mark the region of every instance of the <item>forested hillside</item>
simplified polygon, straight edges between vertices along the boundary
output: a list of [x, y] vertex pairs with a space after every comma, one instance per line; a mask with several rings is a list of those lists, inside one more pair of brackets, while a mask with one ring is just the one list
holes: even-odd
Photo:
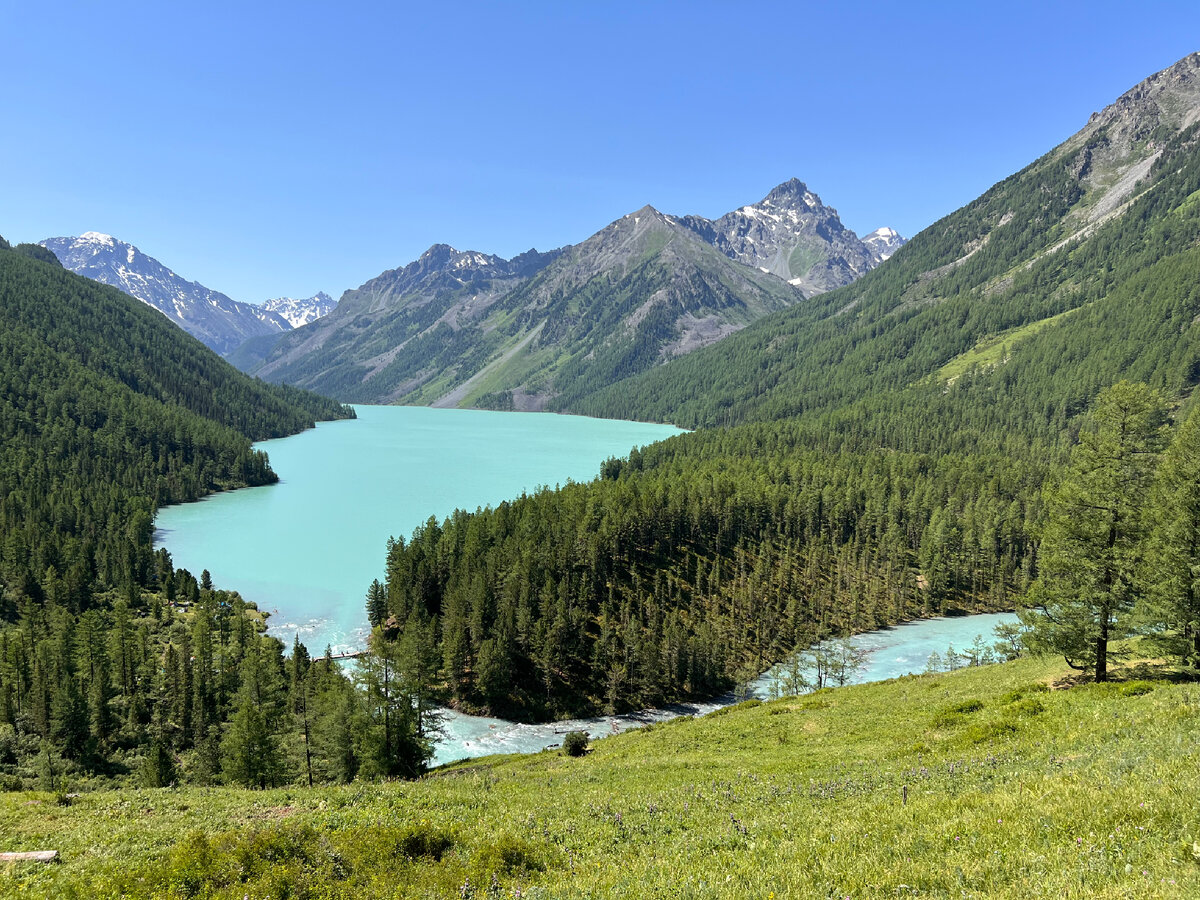
[[275, 481], [265, 455], [252, 449], [251, 440], [296, 433], [319, 420], [354, 415], [339, 404], [296, 389], [271, 386], [246, 377], [150, 308], [117, 290], [70, 273], [54, 262], [0, 246], [0, 545], [0, 781], [20, 787], [42, 757], [51, 777], [71, 765], [97, 773], [126, 774], [139, 763], [160, 775], [174, 771], [173, 750], [196, 746], [199, 765], [211, 768], [216, 738], [241, 697], [244, 705], [261, 699], [272, 661], [280, 678], [283, 664], [277, 641], [257, 637], [253, 613], [235, 596], [172, 566], [166, 551], [152, 552], [152, 516], [161, 504], [197, 499], [216, 490]]
[[195, 499], [213, 490], [274, 480], [264, 456], [251, 450], [250, 441], [297, 432], [316, 420], [344, 415], [341, 405], [302, 391], [266, 385], [243, 376], [156, 313], [119, 292], [16, 252], [0, 250], [0, 340], [4, 347], [2, 424], [5, 450], [0, 468], [0, 534], [0, 572], [8, 589], [6, 614], [12, 615], [13, 595], [40, 599], [48, 572], [61, 579], [73, 571], [78, 591], [95, 578], [105, 585], [146, 584], [151, 518], [157, 505]]
[[465, 701], [499, 709], [510, 703], [538, 714], [634, 705], [705, 691], [778, 659], [801, 639], [956, 607], [1013, 606], [1036, 574], [1043, 482], [1064, 462], [1086, 412], [1103, 389], [1124, 378], [1145, 382], [1179, 406], [1200, 379], [1200, 132], [1200, 56], [1192, 56], [1123, 96], [1071, 140], [917, 236], [884, 264], [855, 283], [764, 319], [734, 337], [571, 404], [571, 411], [672, 421], [703, 429], [606, 466], [600, 482], [519, 499], [500, 508], [428, 525], [389, 550], [389, 604], [400, 617], [431, 616], [440, 623], [442, 655], [452, 686]]

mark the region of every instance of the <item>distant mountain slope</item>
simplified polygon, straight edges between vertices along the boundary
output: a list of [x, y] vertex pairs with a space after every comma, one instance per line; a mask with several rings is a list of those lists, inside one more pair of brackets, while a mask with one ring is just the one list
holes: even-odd
[[564, 408], [583, 395], [724, 338], [766, 314], [853, 279], [873, 266], [877, 257], [800, 182], [793, 180], [775, 189], [767, 198], [714, 221], [668, 216], [648, 206], [613, 223], [579, 245], [545, 253], [531, 251], [511, 260], [437, 244], [411, 265], [388, 272], [347, 293], [330, 316], [281, 338], [254, 340], [233, 357], [239, 365], [267, 379], [301, 385], [348, 400], [525, 409]]
[[67, 269], [122, 290], [161, 312], [183, 329], [223, 355], [229, 353], [249, 338], [288, 331], [296, 325], [292, 320], [310, 321], [319, 314], [317, 310], [330, 308], [334, 302], [325, 294], [303, 301], [288, 298], [268, 302], [289, 311], [288, 315], [279, 314], [274, 307], [239, 302], [196, 282], [188, 281], [155, 259], [146, 255], [132, 245], [106, 234], [88, 232], [81, 236], [49, 238], [40, 245], [52, 251]]
[[4, 453], [0, 455], [0, 578], [6, 586], [0, 617], [13, 615], [7, 604], [21, 599], [43, 600], [50, 586], [66, 578], [74, 612], [87, 607], [91, 586], [132, 588], [148, 582], [152, 512], [160, 504], [193, 499], [218, 489], [273, 481], [265, 456], [252, 450], [250, 441], [294, 433], [322, 420], [350, 414], [332, 401], [291, 388], [267, 385], [243, 375], [155, 312], [120, 291], [16, 251], [0, 248], [0, 433], [4, 433]]
[[275, 298], [265, 301], [262, 305], [263, 309], [279, 316], [288, 322], [293, 329], [309, 323], [329, 313], [337, 305], [337, 301], [324, 292], [320, 292], [313, 297], [301, 299], [286, 297]]
[[[1116, 302], [1122, 288], [1151, 267], [1176, 257], [1183, 266], [1195, 235], [1191, 175], [1197, 154], [1195, 124], [1200, 118], [1200, 55], [1193, 55], [1131, 89], [1060, 146], [913, 238], [901, 253], [855, 283], [763, 320], [719, 345], [618, 384], [576, 405], [578, 412], [671, 421], [690, 426], [779, 418], [852, 404], [862, 397], [907, 388], [953, 364], [965, 373], [973, 357], [1000, 383], [1010, 384], [1021, 354], [1083, 328], [1090, 315], [1055, 317]], [[1081, 380], [1068, 396], [1052, 401], [1061, 414], [1087, 403], [1102, 380]], [[1090, 357], [1114, 352], [1110, 343], [1078, 350]], [[1104, 340], [1128, 346], [1131, 335], [1114, 334]]]

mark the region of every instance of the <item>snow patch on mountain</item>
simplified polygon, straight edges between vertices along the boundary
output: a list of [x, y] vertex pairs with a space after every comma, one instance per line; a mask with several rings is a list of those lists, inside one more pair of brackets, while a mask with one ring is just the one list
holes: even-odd
[[327, 314], [335, 308], [338, 302], [324, 292], [320, 292], [312, 297], [300, 299], [287, 297], [276, 298], [265, 301], [262, 305], [263, 310], [281, 317], [289, 323], [292, 328], [297, 328], [310, 323]]
[[907, 242], [899, 233], [890, 227], [884, 226], [863, 237], [862, 241], [869, 249], [874, 257], [880, 262], [884, 261], [894, 254], [897, 250]]
[[41, 241], [40, 245], [52, 251], [66, 269], [120, 289], [161, 312], [185, 330], [219, 353], [227, 354], [250, 337], [290, 330], [292, 326], [284, 318], [260, 307], [236, 301], [199, 283], [184, 279], [155, 259], [144, 254], [135, 246], [100, 232], [90, 231], [76, 237], [57, 237]]

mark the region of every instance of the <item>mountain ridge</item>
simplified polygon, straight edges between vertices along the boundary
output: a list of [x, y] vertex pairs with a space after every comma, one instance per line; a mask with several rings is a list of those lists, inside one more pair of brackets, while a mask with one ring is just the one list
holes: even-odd
[[[1097, 273], [1079, 271], [1070, 279], [1062, 273], [1077, 270], [1072, 261], [1112, 227], [1134, 235], [1137, 227], [1119, 225], [1127, 212], [1148, 195], [1180, 180], [1162, 167], [1167, 154], [1190, 161], [1190, 135], [1200, 122], [1200, 54], [1192, 54], [1140, 83], [1090, 119], [1081, 130], [960, 209], [945, 216], [905, 244], [903, 251], [855, 283], [763, 320], [716, 347], [605, 389], [577, 408], [586, 414], [674, 421], [685, 427], [779, 418], [818, 408], [833, 409], [856, 393], [847, 387], [871, 376], [877, 387], [899, 390], [926, 377], [981, 342], [1079, 306], [1081, 296], [1094, 296]], [[1046, 282], [1061, 285], [1054, 297], [1043, 294]], [[1055, 328], [1073, 324], [1055, 319]]]
[[344, 294], [332, 315], [294, 333], [246, 347], [233, 359], [262, 378], [311, 387], [350, 400], [537, 410], [568, 403], [571, 396], [722, 339], [765, 314], [851, 280], [878, 263], [880, 258], [795, 178], [777, 187], [763, 200], [715, 220], [667, 215], [648, 205], [614, 221], [580, 243], [544, 253], [532, 250], [511, 259], [436, 243], [410, 264], [387, 271]]
[[[79, 236], [47, 238], [37, 245], [51, 251], [64, 267], [75, 273], [117, 288], [159, 311], [178, 326], [222, 355], [229, 355], [246, 340], [291, 330], [295, 325], [287, 316], [278, 314], [273, 306], [244, 303], [195, 281], [190, 281], [130, 243], [101, 232], [89, 231]], [[319, 295], [306, 301], [297, 301], [290, 298], [268, 301], [300, 321], [311, 321], [319, 309], [330, 308], [333, 302], [327, 295]]]
[[263, 309], [284, 319], [293, 328], [308, 324], [329, 313], [338, 304], [332, 297], [324, 292], [318, 292], [315, 296], [304, 298], [281, 297], [269, 299], [260, 305]]

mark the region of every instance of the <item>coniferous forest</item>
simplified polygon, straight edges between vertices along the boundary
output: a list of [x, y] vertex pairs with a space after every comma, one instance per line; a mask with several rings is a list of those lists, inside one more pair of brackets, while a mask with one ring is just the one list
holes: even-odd
[[121, 292], [64, 271], [55, 261], [0, 244], [0, 426], [4, 447], [0, 471], [0, 779], [8, 788], [112, 780], [157, 785], [186, 780], [269, 786], [303, 774], [321, 780], [346, 780], [360, 773], [412, 775], [429, 750], [394, 670], [396, 648], [363, 659], [357, 686], [332, 662], [311, 662], [303, 647], [286, 659], [280, 641], [263, 635], [263, 617], [233, 591], [215, 589], [207, 574], [175, 569], [167, 551], [152, 549], [153, 515], [159, 506], [241, 486], [272, 483], [277, 477], [250, 442], [310, 428], [315, 420], [354, 415], [339, 404], [296, 389], [268, 385], [242, 375], [156, 312]]
[[[1110, 134], [1102, 128], [1084, 145], [1063, 145], [917, 236], [887, 263], [848, 286], [775, 314], [710, 347], [571, 402], [568, 411], [675, 422], [700, 429], [606, 464], [598, 481], [520, 498], [492, 509], [431, 522], [388, 547], [388, 614], [435, 631], [448, 693], [467, 706], [534, 717], [626, 709], [712, 694], [778, 661], [804, 642], [927, 614], [1039, 604], [1044, 619], [1056, 606], [1026, 595], [1039, 573], [1039, 549], [1057, 483], [1104, 390], [1125, 378], [1162, 398], [1162, 421], [1184, 422], [1200, 372], [1200, 256], [1194, 246], [1200, 231], [1200, 129], [1159, 129], [1142, 146], [1158, 153], [1120, 216], [1080, 230], [1091, 199], [1080, 180], [1080, 162], [1106, 150]], [[1087, 614], [1096, 623], [1130, 613], [1159, 576], [1138, 567], [1119, 603]], [[1160, 631], [1192, 634], [1194, 621], [1158, 617]], [[1145, 527], [1169, 514], [1147, 502], [1137, 508]], [[1070, 657], [1095, 668], [1095, 638], [1076, 615], [1075, 631], [1088, 631], [1094, 650]], [[1144, 548], [1136, 533], [1127, 546], [1129, 572]], [[1139, 456], [1151, 462], [1140, 483], [1150, 484], [1157, 447]]]

